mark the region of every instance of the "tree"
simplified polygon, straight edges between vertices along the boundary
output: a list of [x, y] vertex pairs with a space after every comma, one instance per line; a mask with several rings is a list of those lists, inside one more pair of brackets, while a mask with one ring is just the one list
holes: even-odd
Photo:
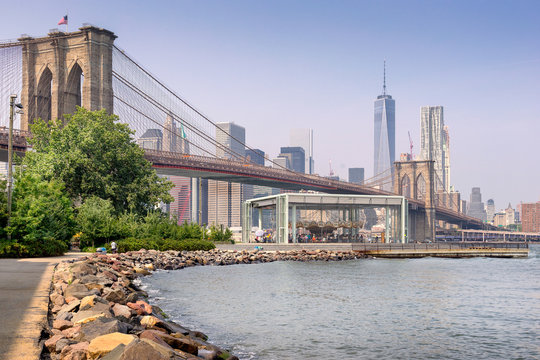
[[74, 233], [75, 222], [71, 201], [64, 191], [63, 182], [55, 180], [48, 181], [37, 175], [26, 172], [16, 174], [13, 196], [13, 208], [11, 220], [11, 226], [7, 229], [12, 235], [13, 240], [28, 247], [29, 256], [54, 255], [60, 254], [67, 250], [67, 245]]
[[97, 244], [101, 244], [108, 241], [115, 236], [115, 224], [116, 220], [113, 215], [114, 211], [114, 208], [109, 200], [105, 200], [97, 197], [89, 197], [78, 209], [78, 214], [76, 220], [78, 226], [78, 230], [82, 232], [81, 239], [81, 248], [91, 245], [93, 247]]
[[168, 203], [173, 200], [168, 192], [172, 187], [172, 183], [157, 176], [151, 165], [144, 157], [144, 151], [133, 140], [133, 131], [125, 124], [119, 123], [117, 115], [109, 115], [105, 110], [89, 111], [79, 107], [74, 115], [65, 115], [65, 122], [58, 120], [47, 123], [39, 119], [31, 127], [33, 137], [30, 141], [35, 151], [27, 153], [23, 161], [26, 171], [35, 174], [40, 174], [45, 180], [60, 179], [65, 185], [65, 189], [75, 203], [81, 203], [93, 196], [110, 201], [116, 215], [127, 211], [142, 214], [155, 207], [160, 201]]

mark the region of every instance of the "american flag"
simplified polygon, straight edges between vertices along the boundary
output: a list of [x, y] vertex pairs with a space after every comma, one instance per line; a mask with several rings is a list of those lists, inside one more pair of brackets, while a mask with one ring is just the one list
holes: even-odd
[[67, 25], [68, 23], [68, 16], [66, 15], [64, 16], [63, 16], [61, 20], [58, 23], [58, 25], [65, 25], [63, 24]]

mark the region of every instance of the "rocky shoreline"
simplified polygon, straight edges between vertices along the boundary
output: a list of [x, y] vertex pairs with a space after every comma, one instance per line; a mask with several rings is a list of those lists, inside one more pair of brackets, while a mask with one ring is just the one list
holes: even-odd
[[208, 337], [203, 333], [190, 330], [169, 320], [159, 307], [148, 304], [146, 293], [132, 282], [138, 277], [148, 275], [154, 270], [175, 270], [190, 266], [246, 264], [279, 261], [330, 261], [349, 260], [364, 257], [351, 251], [343, 252], [322, 250], [274, 251], [228, 251], [220, 250], [185, 252], [169, 251], [141, 250], [119, 254], [94, 254], [76, 260], [61, 262], [55, 270], [50, 295], [48, 325], [43, 337], [43, 349], [41, 359], [83, 360], [88, 359], [120, 360], [143, 359], [238, 359], [227, 351], [207, 342]]

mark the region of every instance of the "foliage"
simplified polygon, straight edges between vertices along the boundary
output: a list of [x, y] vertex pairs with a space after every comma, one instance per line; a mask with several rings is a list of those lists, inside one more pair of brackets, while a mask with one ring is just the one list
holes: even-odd
[[113, 216], [114, 209], [110, 201], [93, 196], [87, 199], [79, 208], [77, 218], [76, 218], [78, 229], [81, 233], [79, 246], [82, 248], [90, 245], [94, 247], [96, 243], [107, 241], [116, 236], [116, 222], [117, 222]]
[[215, 242], [229, 242], [234, 243], [234, 240], [232, 238], [233, 234], [231, 230], [229, 228], [225, 228], [224, 230], [223, 226], [218, 226], [214, 224], [210, 226], [210, 230], [209, 239]]
[[27, 172], [41, 175], [47, 180], [58, 179], [64, 182], [70, 198], [79, 203], [85, 202], [89, 197], [96, 196], [110, 201], [116, 215], [127, 211], [143, 215], [161, 201], [167, 203], [173, 200], [168, 193], [172, 186], [170, 182], [157, 176], [150, 163], [144, 159], [144, 151], [132, 139], [134, 133], [127, 125], [119, 123], [117, 116], [107, 114], [106, 110], [92, 111], [78, 108], [74, 115], [66, 115], [65, 123], [60, 120], [47, 122], [38, 119], [31, 127], [33, 135], [31, 141], [34, 151], [26, 154], [23, 164]]
[[126, 239], [120, 240], [117, 243], [119, 252], [136, 251], [141, 249], [167, 251], [167, 250], [184, 251], [210, 250], [215, 248], [215, 245], [211, 242], [198, 239], [185, 239], [180, 241], [171, 239], [151, 239], [130, 238]]
[[[6, 236], [6, 230], [8, 214], [7, 213], [7, 191], [0, 191], [0, 239], [4, 239]], [[6, 180], [2, 179], [0, 179], [0, 189], [5, 189], [7, 190], [6, 186], [7, 184]]]
[[45, 180], [41, 176], [26, 172], [16, 174], [13, 195], [13, 207], [11, 221], [11, 226], [7, 229], [11, 234], [13, 241], [26, 246], [29, 256], [35, 256], [58, 255], [67, 250], [67, 245], [75, 232], [75, 223], [71, 200], [65, 195], [63, 183], [56, 180]]

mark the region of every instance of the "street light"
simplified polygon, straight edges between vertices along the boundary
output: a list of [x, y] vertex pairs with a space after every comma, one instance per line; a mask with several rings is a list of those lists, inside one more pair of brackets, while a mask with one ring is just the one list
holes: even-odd
[[[11, 211], [12, 203], [12, 185], [13, 181], [12, 176], [13, 149], [13, 128], [14, 112], [14, 107], [18, 108], [19, 110], [23, 108], [22, 104], [18, 103], [14, 103], [17, 98], [17, 95], [13, 94], [14, 95], [10, 95], [10, 112], [9, 125], [8, 148], [8, 165], [7, 204], [8, 211], [7, 226], [10, 226]], [[11, 240], [11, 235], [8, 231], [8, 240]]]

